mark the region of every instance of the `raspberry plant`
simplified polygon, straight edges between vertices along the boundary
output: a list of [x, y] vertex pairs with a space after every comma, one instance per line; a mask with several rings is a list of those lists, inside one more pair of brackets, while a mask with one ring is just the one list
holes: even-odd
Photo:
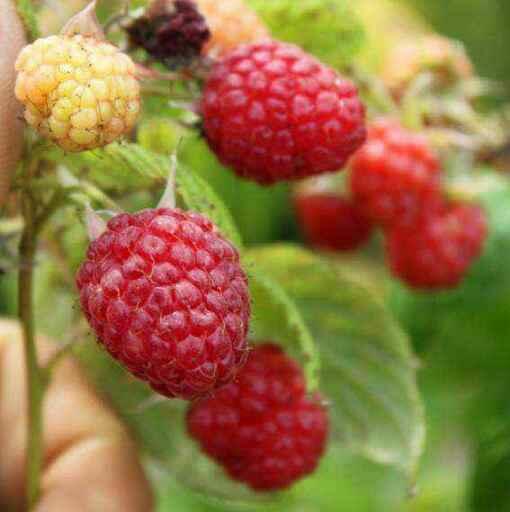
[[[497, 144], [485, 135], [489, 124], [499, 136], [502, 120], [477, 109], [476, 100], [457, 83], [462, 74], [445, 81], [443, 70], [413, 62], [411, 77], [395, 91], [357, 63], [356, 50], [363, 44], [362, 24], [343, 0], [290, 2], [231, 2], [229, 12], [208, 1], [157, 0], [141, 9], [117, 11], [102, 1], [92, 3], [57, 34], [39, 38], [37, 11], [25, 0], [16, 3], [31, 43], [18, 55], [16, 97], [26, 106], [24, 151], [5, 206], [6, 222], [0, 221], [1, 264], [18, 270], [18, 312], [23, 328], [29, 379], [30, 417], [28, 436], [27, 508], [37, 504], [43, 453], [41, 405], [52, 370], [69, 351], [79, 358], [131, 427], [151, 467], [163, 468], [164, 486], [176, 484], [229, 506], [276, 504], [291, 511], [293, 499], [306, 499], [306, 487], [321, 479], [343, 449], [400, 470], [409, 489], [414, 486], [425, 437], [424, 413], [416, 382], [416, 360], [408, 338], [396, 317], [414, 333], [421, 307], [432, 308], [437, 299], [456, 307], [464, 290], [476, 289], [481, 267], [475, 263], [488, 242], [483, 258], [493, 258], [500, 232], [492, 230], [493, 206], [484, 196], [484, 180], [470, 174]], [[34, 336], [37, 327], [61, 338], [62, 351], [44, 367], [38, 364]], [[393, 273], [411, 288], [455, 288], [451, 295], [423, 295], [401, 286], [380, 270], [385, 245], [373, 233], [381, 229]], [[294, 197], [298, 220], [313, 250], [302, 247], [288, 229], [294, 218], [288, 197]], [[451, 118], [451, 101], [469, 111], [469, 119]], [[297, 185], [285, 183], [325, 172], [329, 178]], [[489, 173], [489, 189], [505, 187], [501, 178]], [[234, 11], [241, 22], [229, 30]], [[169, 176], [172, 160], [177, 160], [175, 177]], [[347, 260], [338, 252], [358, 251]], [[268, 492], [293, 487], [280, 494]]]

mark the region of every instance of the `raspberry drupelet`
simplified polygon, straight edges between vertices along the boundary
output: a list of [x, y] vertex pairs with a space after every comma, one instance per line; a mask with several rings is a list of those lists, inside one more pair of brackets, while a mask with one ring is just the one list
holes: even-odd
[[320, 403], [318, 397], [307, 397], [302, 369], [276, 345], [269, 343], [255, 346], [249, 356], [248, 361], [234, 382], [223, 388], [210, 397], [192, 404], [188, 412], [187, 421], [189, 434], [199, 442], [204, 452], [224, 467], [231, 478], [244, 482], [257, 491], [272, 491], [285, 488], [314, 471], [325, 449], [329, 423], [327, 411]]
[[352, 154], [361, 146], [365, 139], [365, 109], [358, 96], [356, 86], [296, 46], [276, 41], [269, 41], [241, 47], [229, 54], [215, 65], [206, 83], [201, 106], [206, 139], [222, 163], [231, 168], [241, 177], [266, 185], [285, 180], [294, 180], [341, 169]]
[[110, 220], [104, 233], [90, 244], [86, 260], [78, 271], [77, 280], [82, 308], [100, 342], [108, 352], [135, 376], [149, 383], [153, 389], [166, 396], [192, 399], [209, 393], [230, 381], [245, 362], [248, 354], [246, 339], [250, 314], [250, 301], [246, 275], [240, 266], [238, 250], [221, 236], [213, 224], [202, 215], [177, 209], [160, 208], [132, 214], [123, 213]]

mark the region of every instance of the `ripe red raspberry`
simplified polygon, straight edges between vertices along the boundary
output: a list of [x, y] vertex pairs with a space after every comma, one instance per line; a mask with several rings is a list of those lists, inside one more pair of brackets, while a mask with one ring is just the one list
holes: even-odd
[[188, 431], [200, 444], [205, 453], [221, 464], [232, 478], [246, 483], [257, 491], [270, 491], [288, 487], [297, 480], [314, 471], [326, 445], [328, 430], [328, 413], [319, 402], [306, 396], [303, 373], [297, 364], [276, 345], [264, 344], [256, 347], [250, 354], [247, 362], [235, 381], [217, 392], [214, 396], [192, 404], [187, 417]]
[[110, 353], [137, 377], [149, 383], [153, 389], [166, 396], [190, 399], [203, 395], [230, 381], [247, 359], [247, 339], [250, 305], [246, 276], [241, 267], [237, 250], [221, 236], [211, 222], [199, 214], [172, 209], [160, 208], [132, 214], [123, 213], [110, 220], [106, 231], [89, 246], [87, 256], [78, 273], [77, 280], [82, 308], [98, 338]]
[[423, 136], [407, 131], [395, 120], [381, 119], [374, 122], [369, 128], [368, 140], [352, 160], [351, 187], [354, 198], [365, 213], [373, 222], [388, 227], [397, 224], [412, 224], [424, 210], [431, 210], [441, 205], [440, 174], [440, 163]]
[[455, 205], [443, 211], [421, 219], [416, 225], [408, 227], [398, 227], [387, 233], [387, 253], [392, 272], [413, 288], [427, 289], [451, 288], [458, 285], [475, 259], [479, 257], [488, 231], [485, 213], [480, 207], [469, 205]]
[[295, 208], [299, 223], [307, 240], [315, 247], [337, 251], [350, 251], [358, 248], [369, 240], [373, 227], [371, 223], [360, 210], [356, 204], [350, 200], [330, 192], [301, 193], [295, 196]]
[[228, 55], [213, 68], [205, 87], [202, 105], [205, 135], [210, 146], [224, 164], [233, 168], [238, 175], [266, 185], [285, 180], [292, 180], [341, 169], [351, 155], [365, 141], [364, 108], [358, 97], [356, 87], [327, 67], [295, 46], [275, 41], [270, 41], [241, 47]]

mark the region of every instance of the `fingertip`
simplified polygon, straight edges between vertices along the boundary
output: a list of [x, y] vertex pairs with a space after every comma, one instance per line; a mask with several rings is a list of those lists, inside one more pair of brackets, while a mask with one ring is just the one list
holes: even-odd
[[21, 104], [17, 101], [14, 94], [15, 80], [16, 76], [14, 66], [15, 61], [20, 51], [26, 43], [23, 27], [11, 0], [0, 0], [0, 49], [0, 120], [2, 120], [0, 124], [0, 207], [5, 200], [9, 187], [12, 173], [20, 157], [23, 137], [23, 124], [20, 119], [22, 112]]

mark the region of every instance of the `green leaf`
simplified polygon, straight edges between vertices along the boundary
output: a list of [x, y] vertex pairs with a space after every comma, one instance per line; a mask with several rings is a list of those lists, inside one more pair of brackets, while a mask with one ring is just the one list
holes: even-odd
[[[109, 190], [125, 191], [130, 189], [149, 188], [155, 184], [161, 187], [161, 193], [164, 187], [164, 183], [169, 174], [170, 164], [169, 157], [158, 154], [133, 143], [113, 143], [103, 148], [85, 152], [66, 155], [53, 146], [45, 156], [68, 166], [71, 170], [81, 173], [85, 168], [89, 178], [102, 188]], [[178, 195], [187, 208], [202, 213], [213, 221], [224, 235], [237, 246], [241, 247], [241, 238], [230, 213], [224, 204], [204, 179], [199, 176], [188, 167], [179, 164], [176, 179]]]
[[22, 21], [26, 31], [27, 37], [30, 41], [32, 41], [40, 37], [40, 32], [38, 26], [34, 5], [32, 0], [16, 0], [16, 7], [18, 14]]
[[320, 366], [320, 358], [312, 336], [302, 317], [300, 312], [285, 290], [275, 281], [261, 272], [257, 271], [253, 264], [249, 263], [245, 266], [248, 268], [252, 305], [251, 337], [255, 340], [273, 340], [284, 346], [299, 359], [303, 361], [304, 368], [309, 390], [314, 391], [318, 386], [318, 374]]
[[276, 38], [296, 44], [331, 65], [337, 67], [346, 65], [351, 61], [363, 44], [364, 34], [362, 26], [358, 18], [346, 0], [249, 0], [251, 4], [267, 24]]
[[477, 461], [472, 482], [471, 497], [471, 511], [476, 512], [488, 512], [510, 510], [510, 428], [506, 425], [497, 432], [493, 434], [479, 444], [477, 452]]
[[250, 251], [249, 256], [256, 264], [258, 269], [277, 282], [297, 304], [318, 345], [321, 358], [321, 389], [331, 404], [334, 437], [356, 452], [378, 462], [396, 466], [413, 476], [424, 443], [424, 422], [422, 406], [416, 385], [416, 362], [410, 349], [408, 340], [376, 295], [363, 286], [340, 267], [296, 246], [278, 245]]

